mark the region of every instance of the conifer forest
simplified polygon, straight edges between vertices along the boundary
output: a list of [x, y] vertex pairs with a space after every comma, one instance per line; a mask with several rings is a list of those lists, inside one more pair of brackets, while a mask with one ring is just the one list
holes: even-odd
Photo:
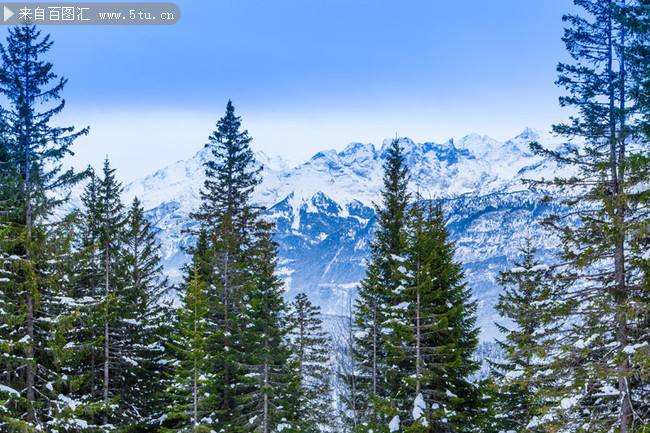
[[540, 254], [531, 235], [498, 274], [498, 336], [491, 344], [499, 356], [477, 357], [481, 330], [477, 322], [478, 306], [449, 228], [449, 216], [440, 201], [417, 189], [419, 172], [412, 170], [403, 141], [396, 137], [387, 145], [383, 162], [380, 199], [374, 203], [374, 227], [363, 279], [356, 285], [343, 330], [334, 338], [323, 319], [320, 306], [305, 292], [286, 297], [275, 225], [252, 198], [263, 179], [245, 122], [229, 99], [205, 143], [204, 182], [194, 185], [201, 202], [190, 214], [192, 244], [182, 247], [189, 260], [181, 268], [182, 278], [173, 282], [165, 275], [158, 233], [139, 198], [126, 202], [120, 175], [107, 156], [102, 167], [72, 167], [66, 162], [89, 127], [61, 125], [67, 81], [65, 62], [50, 63], [50, 51], [55, 42], [42, 27], [27, 25], [8, 28], [0, 54], [0, 432], [250, 433], [561, 433], [650, 433], [650, 0], [575, 0], [574, 12], [563, 17], [565, 56], [557, 67], [557, 85], [563, 94], [558, 103], [571, 117], [552, 129], [564, 144], [555, 148], [530, 140], [528, 152], [558, 166], [555, 177], [526, 179], [522, 188], [537, 192], [547, 212], [538, 222], [554, 245], [552, 260]]

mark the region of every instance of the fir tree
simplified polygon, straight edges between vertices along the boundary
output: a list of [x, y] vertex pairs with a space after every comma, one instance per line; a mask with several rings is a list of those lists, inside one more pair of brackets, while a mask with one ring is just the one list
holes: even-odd
[[135, 197], [126, 217], [122, 254], [123, 266], [120, 318], [122, 333], [122, 356], [128, 363], [122, 372], [122, 390], [119, 403], [131, 408], [139, 416], [130, 431], [150, 431], [156, 427], [166, 408], [166, 403], [164, 399], [165, 348], [170, 325], [168, 318], [170, 310], [162, 298], [167, 289], [167, 281], [162, 275], [161, 254], [150, 223], [146, 220], [140, 201]]
[[206, 146], [210, 148], [213, 158], [205, 163], [206, 180], [201, 193], [202, 203], [199, 211], [191, 215], [200, 225], [198, 240], [202, 241], [201, 248], [193, 252], [194, 260], [201, 262], [199, 267], [202, 277], [210, 286], [210, 317], [218, 326], [218, 330], [210, 341], [211, 352], [215, 361], [213, 367], [216, 378], [209, 391], [219, 397], [213, 409], [221, 422], [228, 424], [235, 415], [235, 402], [233, 392], [233, 385], [239, 372], [240, 358], [243, 354], [239, 336], [240, 328], [238, 321], [241, 317], [241, 303], [244, 287], [252, 276], [246, 269], [247, 255], [253, 242], [254, 226], [258, 213], [249, 202], [251, 192], [259, 182], [259, 169], [255, 167], [254, 157], [249, 145], [251, 140], [246, 131], [240, 131], [241, 119], [235, 115], [233, 103], [229, 101], [223, 118], [218, 121], [217, 127]]
[[121, 186], [115, 177], [115, 172], [105, 160], [102, 178], [92, 175], [84, 193], [82, 219], [78, 232], [78, 265], [71, 295], [76, 314], [67, 330], [67, 348], [72, 352], [62, 366], [71, 381], [69, 395], [75, 403], [69, 415], [73, 419], [80, 419], [89, 431], [111, 431], [117, 428], [126, 431], [149, 431], [157, 426], [165, 408], [164, 387], [165, 360], [164, 355], [166, 337], [169, 327], [167, 322], [168, 310], [160, 301], [167, 284], [161, 273], [159, 248], [154, 239], [150, 223], [146, 221], [140, 202], [136, 198], [127, 213], [120, 199]]
[[99, 229], [98, 250], [100, 258], [99, 278], [101, 298], [99, 309], [100, 332], [102, 336], [101, 392], [103, 405], [102, 410], [103, 424], [120, 424], [128, 417], [128, 413], [116, 413], [111, 406], [118, 400], [121, 391], [116, 373], [123, 363], [119, 355], [120, 349], [120, 335], [116, 334], [120, 332], [116, 322], [120, 320], [120, 293], [123, 288], [122, 274], [123, 270], [122, 251], [122, 238], [126, 221], [121, 197], [122, 187], [115, 177], [115, 169], [111, 169], [107, 158], [103, 168], [103, 177], [99, 183]]
[[248, 232], [257, 213], [250, 203], [250, 196], [255, 187], [260, 183], [260, 177], [261, 167], [257, 166], [250, 145], [251, 139], [248, 135], [248, 130], [240, 131], [241, 125], [241, 118], [236, 116], [232, 102], [228, 101], [225, 115], [217, 122], [217, 128], [209, 138], [210, 143], [206, 145], [211, 151], [213, 158], [205, 163], [206, 177], [204, 188], [201, 192], [202, 203], [198, 212], [191, 216], [208, 227], [215, 227], [224, 223], [231, 224], [234, 232], [243, 236]]
[[573, 170], [552, 181], [532, 182], [533, 186], [555, 187], [559, 202], [572, 210], [546, 218], [544, 224], [557, 233], [561, 241], [559, 279], [571, 282], [558, 303], [563, 314], [556, 319], [564, 325], [548, 354], [554, 357], [553, 373], [557, 386], [549, 414], [534, 421], [573, 431], [618, 431], [628, 433], [646, 422], [650, 406], [647, 382], [636, 380], [639, 367], [630, 351], [642, 350], [649, 337], [640, 328], [649, 298], [642, 281], [642, 272], [639, 265], [643, 260], [637, 234], [646, 232], [648, 190], [644, 183], [648, 172], [647, 147], [639, 131], [645, 129], [638, 123], [644, 106], [633, 102], [645, 100], [634, 74], [627, 67], [639, 62], [629, 55], [640, 39], [631, 32], [639, 23], [633, 12], [644, 2], [580, 0], [575, 3], [585, 10], [585, 16], [569, 15], [563, 19], [569, 24], [565, 31], [564, 41], [574, 63], [559, 65], [560, 78], [557, 83], [568, 91], [560, 100], [561, 105], [574, 108], [577, 113], [568, 124], [555, 125], [554, 131], [570, 140], [578, 138], [586, 143], [580, 147], [569, 145], [557, 151], [548, 150], [535, 143], [531, 146], [535, 152], [553, 159], [563, 166], [572, 166]]
[[[290, 351], [283, 340], [286, 333], [283, 322], [276, 316], [286, 314], [286, 305], [275, 297], [281, 292], [278, 280], [272, 274], [275, 264], [276, 246], [270, 238], [272, 227], [260, 219], [260, 209], [250, 204], [250, 196], [255, 186], [260, 183], [259, 174], [261, 168], [255, 161], [249, 145], [251, 140], [246, 131], [241, 131], [241, 119], [234, 114], [234, 107], [229, 100], [224, 118], [220, 119], [208, 145], [214, 158], [206, 163], [206, 181], [201, 192], [202, 204], [198, 212], [191, 215], [199, 222], [197, 244], [192, 250], [192, 263], [199, 271], [201, 280], [208, 285], [209, 310], [208, 319], [216, 324], [216, 331], [207, 342], [210, 356], [210, 373], [214, 378], [205, 391], [211, 394], [210, 409], [216, 422], [225, 430], [250, 429], [253, 425], [265, 430], [281, 423], [280, 413], [288, 422], [292, 420], [298, 398], [288, 398], [288, 389], [292, 389], [295, 379], [285, 361]], [[264, 329], [263, 334], [251, 334], [251, 328]], [[278, 405], [278, 399], [283, 400], [283, 405]]]
[[65, 327], [66, 331], [67, 350], [61, 362], [61, 371], [69, 378], [69, 387], [66, 394], [73, 401], [80, 404], [72, 404], [68, 411], [68, 417], [75, 419], [82, 419], [92, 427], [97, 423], [96, 416], [102, 409], [102, 404], [99, 398], [101, 378], [100, 366], [102, 333], [99, 328], [101, 320], [101, 284], [102, 256], [99, 250], [99, 240], [101, 224], [100, 180], [90, 168], [90, 176], [81, 198], [82, 208], [79, 213], [74, 231], [75, 243], [75, 256], [76, 266], [68, 293], [71, 299], [69, 305], [74, 311], [74, 315]]
[[298, 378], [303, 394], [303, 403], [299, 409], [302, 421], [306, 423], [305, 432], [329, 431], [333, 421], [333, 407], [330, 401], [332, 397], [331, 377], [333, 373], [328, 366], [329, 359], [332, 349], [330, 339], [323, 329], [320, 314], [320, 307], [313, 305], [304, 293], [299, 293], [291, 304], [291, 329], [290, 337], [298, 368]]

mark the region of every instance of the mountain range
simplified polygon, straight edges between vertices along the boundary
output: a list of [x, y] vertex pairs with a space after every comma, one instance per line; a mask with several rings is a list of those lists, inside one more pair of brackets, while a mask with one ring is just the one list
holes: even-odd
[[[503, 142], [475, 134], [442, 143], [417, 143], [407, 138], [400, 138], [410, 172], [410, 189], [426, 199], [440, 200], [449, 220], [448, 227], [457, 245], [456, 258], [464, 264], [467, 282], [478, 304], [478, 323], [482, 330], [481, 339], [487, 341], [498, 334], [493, 323], [499, 319], [494, 309], [500, 289], [495, 280], [499, 272], [511, 266], [526, 236], [531, 236], [542, 257], [549, 260], [555, 241], [535, 222], [550, 210], [538, 205], [540, 194], [527, 188], [521, 180], [528, 178], [552, 177], [559, 170], [554, 163], [530, 152], [528, 143], [536, 141], [550, 147], [556, 146], [552, 136], [527, 128], [514, 138]], [[276, 239], [279, 244], [280, 264], [277, 272], [284, 280], [288, 299], [303, 291], [329, 315], [348, 315], [356, 293], [356, 285], [363, 277], [375, 226], [374, 203], [379, 203], [382, 184], [382, 166], [390, 140], [386, 139], [381, 145], [351, 143], [341, 151], [323, 150], [300, 164], [291, 164], [281, 157], [271, 157], [260, 151], [256, 152], [256, 159], [263, 167], [263, 182], [254, 192], [253, 203], [266, 207], [265, 216], [276, 223]], [[124, 191], [125, 199], [140, 198], [161, 244], [165, 271], [172, 281], [180, 281], [182, 265], [189, 259], [182, 249], [194, 242], [186, 230], [196, 224], [187, 216], [200, 205], [199, 193], [205, 179], [203, 164], [212, 155], [207, 147], [187, 159], [179, 161], [127, 185]]]

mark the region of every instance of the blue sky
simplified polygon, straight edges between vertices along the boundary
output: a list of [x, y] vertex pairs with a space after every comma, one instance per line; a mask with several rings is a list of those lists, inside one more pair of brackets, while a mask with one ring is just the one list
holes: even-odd
[[99, 164], [107, 153], [125, 181], [140, 177], [177, 160], [191, 157], [206, 141], [230, 97], [254, 139], [253, 148], [299, 160], [325, 148], [340, 149], [352, 141], [378, 143], [397, 134], [421, 141], [441, 141], [475, 132], [499, 139], [512, 138], [527, 126], [545, 129], [567, 117], [556, 102], [560, 92], [555, 85], [557, 61], [565, 59], [561, 16], [572, 8], [571, 0], [373, 0], [265, 0], [177, 0], [183, 16], [175, 26], [46, 27], [56, 43], [49, 56], [58, 73], [70, 78], [64, 96], [68, 104], [60, 122], [91, 127], [91, 135], [78, 140], [74, 164]]

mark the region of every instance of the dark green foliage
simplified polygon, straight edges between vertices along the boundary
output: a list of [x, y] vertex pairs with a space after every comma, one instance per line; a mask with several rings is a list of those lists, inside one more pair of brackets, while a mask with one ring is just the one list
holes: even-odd
[[25, 204], [24, 215], [26, 225], [31, 226], [38, 216], [44, 213], [50, 200], [45, 196], [46, 191], [75, 182], [78, 178], [71, 170], [61, 173], [61, 159], [72, 153], [70, 147], [77, 137], [87, 134], [88, 128], [77, 131], [72, 127], [56, 127], [51, 125], [54, 116], [62, 112], [65, 104], [60, 95], [67, 82], [66, 78], [60, 78], [52, 71], [53, 65], [41, 58], [53, 47], [48, 34], [41, 39], [41, 32], [33, 26], [21, 26], [10, 29], [6, 45], [0, 46], [2, 65], [0, 69], [0, 92], [6, 97], [8, 104], [0, 110], [1, 124], [6, 146], [2, 152], [6, 161], [5, 170], [8, 166], [17, 168], [22, 182], [21, 189], [21, 198]]
[[207, 284], [201, 280], [198, 268], [194, 268], [187, 283], [181, 308], [177, 312], [177, 316], [174, 325], [174, 339], [168, 343], [171, 353], [172, 372], [169, 379], [168, 394], [171, 405], [163, 432], [208, 432], [217, 425], [209, 409], [210, 395], [206, 392], [207, 386], [214, 377], [209, 371], [213, 362], [208, 344], [211, 335], [217, 331], [216, 325], [207, 319], [209, 313]]
[[409, 198], [407, 189], [408, 181], [408, 172], [399, 140], [395, 139], [391, 144], [384, 166], [384, 173], [381, 206], [376, 206], [377, 218], [377, 228], [365, 277], [358, 288], [359, 294], [354, 310], [356, 332], [355, 337], [355, 353], [358, 370], [356, 374], [360, 391], [368, 397], [363, 408], [357, 409], [361, 423], [365, 423], [371, 429], [376, 429], [385, 424], [386, 414], [380, 416], [379, 412], [387, 412], [377, 406], [386, 406], [388, 370], [390, 366], [385, 345], [387, 328], [385, 324], [390, 307], [396, 304], [395, 292], [400, 284], [400, 277], [397, 271], [399, 263], [399, 256], [403, 253], [405, 240], [406, 211]]
[[549, 267], [538, 262], [536, 258], [536, 250], [532, 245], [532, 240], [528, 237], [521, 251], [521, 261], [514, 263], [514, 268], [506, 272], [501, 272], [498, 282], [505, 287], [495, 308], [503, 318], [510, 321], [512, 326], [497, 325], [505, 338], [497, 343], [506, 355], [503, 363], [492, 363], [492, 408], [497, 416], [493, 418], [492, 431], [525, 431], [534, 432], [543, 430], [530, 422], [535, 418], [542, 415], [549, 388], [554, 379], [543, 372], [549, 368], [544, 359], [548, 350], [547, 339], [559, 330], [554, 322], [555, 312], [555, 301], [558, 289], [552, 285], [553, 273]]
[[282, 299], [281, 283], [274, 274], [276, 264], [277, 248], [271, 237], [273, 226], [260, 219], [259, 210], [250, 204], [250, 195], [259, 181], [260, 168], [256, 163], [249, 145], [251, 140], [246, 131], [240, 131], [241, 121], [234, 113], [234, 107], [229, 100], [224, 118], [220, 119], [207, 147], [211, 149], [213, 158], [206, 163], [206, 181], [201, 194], [203, 200], [200, 210], [192, 215], [199, 223], [196, 245], [190, 249], [192, 260], [186, 271], [186, 288], [191, 269], [199, 282], [207, 286], [207, 307], [206, 320], [214, 324], [215, 329], [206, 342], [209, 381], [204, 389], [210, 396], [203, 405], [210, 413], [211, 421], [228, 431], [260, 431], [268, 433], [279, 425], [294, 429], [300, 391], [294, 368], [288, 362], [291, 352], [286, 340], [287, 329], [285, 319], [287, 307]]
[[244, 235], [257, 213], [250, 203], [250, 195], [254, 189], [260, 182], [259, 174], [262, 168], [256, 165], [253, 153], [249, 146], [251, 139], [246, 130], [240, 131], [242, 118], [235, 116], [233, 102], [228, 101], [225, 115], [217, 122], [217, 128], [209, 138], [211, 142], [205, 146], [211, 149], [213, 159], [205, 162], [206, 172], [206, 179], [204, 188], [201, 192], [202, 204], [200, 210], [192, 216], [207, 226], [217, 226], [229, 220], [227, 224], [231, 225], [234, 232], [240, 235]]
[[129, 210], [125, 212], [120, 198], [121, 187], [115, 178], [115, 173], [106, 160], [101, 178], [92, 174], [88, 183], [82, 200], [84, 205], [79, 226], [75, 233], [78, 239], [74, 277], [70, 284], [68, 306], [73, 309], [66, 328], [66, 352], [61, 366], [69, 381], [67, 418], [70, 424], [77, 420], [77, 430], [92, 431], [150, 431], [157, 426], [165, 408], [163, 377], [166, 370], [164, 355], [166, 336], [169, 332], [168, 309], [160, 302], [166, 287], [166, 281], [162, 276], [159, 249], [154, 239], [150, 224], [146, 221], [139, 201], [135, 199]]
[[[471, 359], [478, 343], [478, 330], [476, 326], [476, 303], [471, 300], [471, 292], [466, 285], [461, 264], [454, 260], [455, 246], [446, 227], [446, 220], [439, 205], [416, 202], [411, 209], [407, 246], [400, 270], [403, 275], [404, 288], [398, 292], [401, 302], [391, 309], [393, 319], [389, 322], [393, 330], [389, 338], [389, 351], [396, 367], [393, 372], [397, 386], [391, 393], [391, 398], [399, 413], [404, 431], [416, 432], [472, 431], [478, 412], [480, 395], [470, 379], [480, 366]], [[420, 410], [413, 412], [416, 400]], [[412, 417], [419, 412], [418, 419]]]
[[637, 373], [645, 368], [637, 362], [643, 355], [630, 356], [629, 351], [649, 353], [643, 344], [648, 342], [648, 335], [641, 328], [650, 298], [643, 284], [644, 248], [638, 244], [639, 235], [647, 232], [647, 205], [650, 194], [646, 182], [649, 164], [647, 140], [642, 131], [647, 130], [647, 98], [643, 75], [639, 73], [648, 59], [635, 58], [635, 53], [646, 52], [648, 44], [647, 33], [641, 31], [648, 4], [641, 1], [615, 1], [575, 0], [585, 14], [567, 16], [564, 40], [574, 62], [559, 65], [559, 83], [567, 92], [560, 100], [561, 105], [571, 107], [577, 114], [567, 123], [554, 126], [554, 131], [570, 140], [584, 140], [584, 146], [567, 145], [558, 150], [548, 150], [535, 143], [531, 146], [536, 153], [552, 158], [568, 170], [553, 181], [532, 182], [533, 186], [545, 187], [560, 202], [571, 210], [565, 214], [550, 216], [543, 223], [558, 235], [561, 243], [557, 280], [568, 283], [560, 298], [556, 300], [557, 322], [562, 328], [546, 354], [553, 359], [552, 369], [557, 388], [543, 424], [572, 431], [617, 431], [627, 433], [648, 422], [650, 404], [648, 382], [636, 379]]
[[163, 378], [167, 369], [165, 351], [166, 341], [170, 333], [169, 306], [163, 303], [163, 296], [167, 289], [167, 281], [162, 276], [160, 249], [155, 239], [151, 224], [146, 220], [139, 200], [135, 198], [127, 213], [122, 254], [124, 287], [121, 294], [121, 321], [120, 325], [123, 341], [122, 357], [128, 362], [121, 375], [123, 383], [120, 404], [132, 408], [139, 415], [135, 424], [127, 431], [151, 431], [156, 428], [166, 408], [166, 402], [163, 398], [164, 389]]
[[275, 274], [277, 258], [277, 246], [271, 237], [269, 224], [260, 222], [260, 230], [257, 234], [254, 258], [251, 264], [252, 278], [244, 296], [245, 307], [242, 312], [241, 322], [245, 329], [242, 342], [245, 368], [239, 374], [237, 378], [239, 391], [236, 398], [241, 427], [248, 431], [256, 431], [268, 433], [279, 429], [289, 431], [303, 431], [298, 425], [297, 413], [299, 409], [300, 393], [300, 383], [295, 362], [291, 362], [292, 352], [286, 338], [289, 328], [286, 322], [286, 313], [288, 309], [282, 297], [283, 293], [282, 283]]
[[298, 379], [303, 393], [301, 406], [299, 410], [301, 420], [305, 425], [303, 432], [313, 432], [330, 431], [334, 421], [334, 408], [331, 401], [332, 397], [332, 391], [331, 382], [333, 373], [328, 364], [333, 349], [331, 343], [329, 335], [323, 330], [319, 307], [313, 305], [304, 293], [300, 293], [294, 299], [291, 305], [290, 324], [291, 328], [290, 337], [297, 366]]
[[57, 392], [63, 384], [57, 370], [57, 358], [61, 353], [57, 331], [66, 310], [60, 303], [68, 277], [65, 273], [70, 261], [70, 237], [54, 225], [46, 225], [44, 221], [57, 201], [47, 194], [51, 189], [72, 184], [77, 178], [71, 170], [61, 174], [61, 159], [68, 154], [74, 139], [88, 131], [51, 126], [53, 117], [63, 110], [60, 93], [66, 83], [65, 79], [57, 80], [50, 64], [41, 58], [52, 47], [48, 37], [41, 38], [35, 27], [25, 26], [10, 29], [6, 45], [1, 46], [0, 92], [4, 97], [4, 106], [0, 108], [0, 225], [2, 232], [1, 258], [4, 275], [0, 290], [5, 311], [2, 320], [7, 326], [0, 331], [5, 361], [0, 368], [0, 384], [19, 391], [19, 397], [10, 391], [1, 393], [12, 400], [2, 407], [2, 431], [31, 431], [36, 428], [47, 429], [57, 423], [58, 409]]

